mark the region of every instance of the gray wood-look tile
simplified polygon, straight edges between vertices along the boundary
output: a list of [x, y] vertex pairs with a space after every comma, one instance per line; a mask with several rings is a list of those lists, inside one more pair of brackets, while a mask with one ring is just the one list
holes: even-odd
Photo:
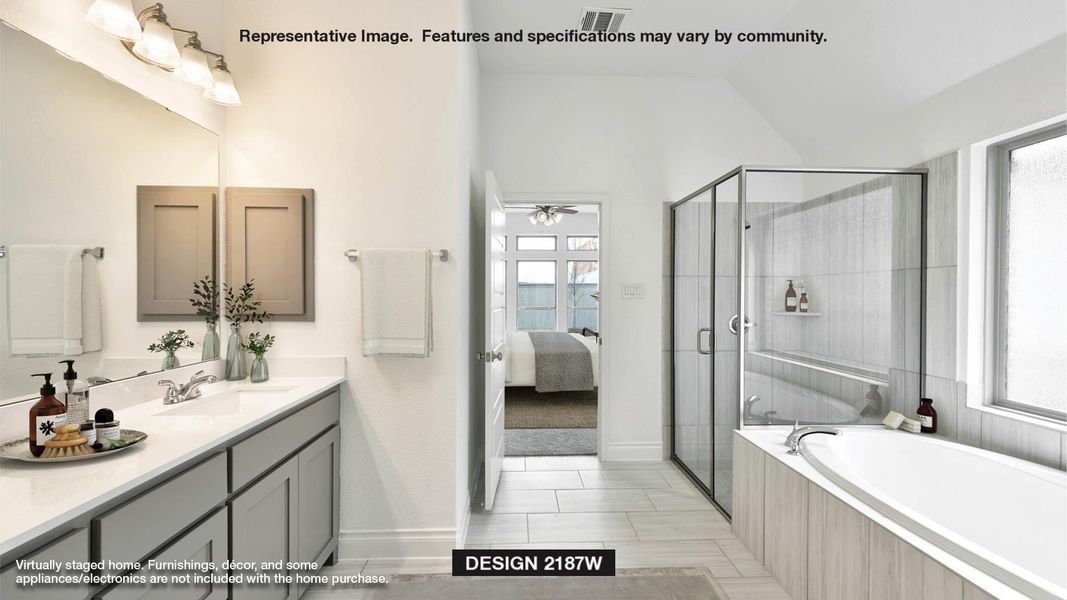
[[922, 600], [961, 600], [963, 595], [963, 580], [957, 575], [932, 559], [924, 556], [922, 562]]
[[[658, 471], [659, 475], [668, 483], [669, 487], [674, 488], [691, 489], [693, 485], [688, 478], [676, 469], [671, 468]], [[707, 452], [703, 452], [702, 456], [707, 456]]]
[[609, 461], [601, 462], [600, 466], [601, 470], [618, 471], [655, 470], [666, 470], [675, 469], [674, 463], [669, 460], [648, 460], [646, 461]]
[[897, 175], [888, 177], [893, 193], [892, 269], [911, 269], [920, 268], [921, 245], [920, 241], [922, 212], [921, 207], [921, 198], [922, 182], [921, 177], [914, 175]]
[[533, 514], [528, 515], [529, 523], [529, 542], [564, 542], [617, 541], [638, 540], [637, 535], [626, 513], [595, 513], [567, 513]]
[[967, 403], [968, 389], [967, 384], [963, 382], [956, 382], [956, 440], [962, 443], [974, 446], [981, 446], [981, 412], [968, 407]]
[[957, 191], [957, 153], [953, 152], [923, 163], [919, 165], [929, 169], [928, 180], [927, 221], [927, 267], [954, 266], [958, 264], [956, 251], [957, 235], [957, 206], [958, 202]]
[[890, 364], [890, 357], [892, 349], [892, 272], [888, 271], [867, 272], [863, 276], [863, 317], [860, 325], [862, 329], [862, 361], [869, 368], [884, 372]]
[[893, 194], [888, 181], [883, 177], [878, 177], [863, 184], [864, 211], [861, 229], [863, 237], [863, 272], [885, 271], [892, 268], [893, 224]]
[[525, 457], [512, 457], [508, 456], [503, 458], [502, 469], [504, 471], [525, 471]]
[[483, 513], [479, 512], [471, 514], [468, 530], [466, 544], [476, 545], [500, 543], [527, 542], [527, 514]]
[[556, 491], [549, 489], [544, 490], [534, 489], [500, 489], [495, 496], [492, 513], [505, 513], [558, 512]]
[[525, 458], [525, 470], [530, 471], [580, 470], [596, 470], [601, 468], [601, 463], [598, 456], [533, 456]]
[[770, 576], [770, 574], [760, 561], [750, 552], [740, 540], [733, 538], [720, 538], [715, 540], [724, 553], [738, 571], [744, 577], [757, 577]]
[[[737, 228], [737, 213], [736, 186], [733, 186], [728, 199], [718, 198], [715, 206], [715, 274], [723, 276], [731, 276], [737, 274], [737, 245], [738, 241]], [[716, 194], [725, 193], [724, 185], [720, 187]]]
[[922, 598], [923, 582], [923, 555], [888, 531], [877, 524], [870, 523], [869, 564], [869, 600], [909, 600], [915, 598]]
[[372, 558], [367, 561], [361, 572], [363, 576], [387, 576], [405, 574], [450, 573], [452, 567], [451, 558]]
[[[957, 422], [958, 422], [957, 390], [956, 382], [928, 375], [925, 379], [925, 397], [932, 398], [934, 408], [937, 413], [938, 421], [937, 433], [955, 439], [958, 434]], [[917, 411], [918, 403], [912, 411]]]
[[926, 277], [927, 306], [926, 317], [926, 374], [954, 380], [956, 373], [956, 275], [957, 271], [956, 267], [927, 268]]
[[829, 230], [828, 217], [829, 211], [827, 198], [823, 196], [804, 203], [804, 208], [801, 213], [801, 237], [800, 241], [801, 259], [798, 275], [806, 278], [811, 276], [827, 274], [829, 270], [829, 255], [831, 244], [828, 234]]
[[715, 511], [657, 511], [655, 512], [639, 512], [627, 513], [639, 538], [644, 541], [699, 540], [710, 540], [724, 537], [733, 538], [729, 523]]
[[499, 489], [505, 490], [510, 489], [543, 490], [566, 489], [579, 489], [583, 487], [581, 479], [575, 471], [506, 471], [501, 474]]
[[997, 600], [994, 596], [982, 590], [973, 584], [965, 580], [963, 583], [963, 595], [962, 593], [963, 600]]
[[576, 550], [599, 549], [603, 549], [605, 545], [601, 542], [541, 542], [539, 543], [524, 543], [502, 544], [494, 544], [490, 545], [490, 549], [514, 549], [518, 550], [529, 549], [572, 549]]
[[555, 492], [558, 499], [559, 512], [609, 512], [652, 511], [656, 509], [643, 489], [585, 489], [583, 490], [559, 490]]
[[824, 600], [864, 600], [868, 597], [869, 555], [869, 520], [813, 483], [808, 486], [808, 580], [807, 584], [808, 598]]
[[772, 577], [754, 577], [750, 578], [722, 579], [718, 581], [729, 600], [797, 600], [785, 590], [781, 584]]
[[699, 299], [700, 277], [693, 276], [675, 277], [673, 315], [674, 313], [674, 329], [675, 333], [674, 346], [674, 351], [696, 351], [697, 331], [699, 327]]
[[764, 557], [764, 468], [765, 452], [736, 433], [733, 440], [734, 465], [732, 491], [733, 495], [732, 527], [735, 534], [753, 554], [758, 561], [762, 562]]
[[656, 510], [665, 511], [688, 511], [715, 510], [709, 500], [700, 492], [691, 488], [672, 488], [665, 489], [649, 489], [644, 491]]
[[794, 600], [805, 600], [807, 596], [807, 530], [808, 480], [774, 458], [765, 459], [765, 511], [764, 562], [769, 571], [782, 585]]
[[913, 372], [920, 372], [919, 360], [922, 328], [921, 311], [922, 307], [921, 292], [921, 269], [897, 269], [891, 273], [891, 338], [890, 367]]
[[675, 209], [674, 220], [674, 273], [675, 277], [684, 276], [695, 276], [699, 273], [698, 264], [699, 244], [698, 246], [700, 220], [699, 215], [699, 208], [697, 203], [691, 201]]
[[983, 448], [1060, 469], [1063, 444], [1061, 432], [987, 412], [981, 412], [981, 435]]
[[828, 216], [828, 237], [833, 241], [828, 254], [828, 273], [851, 273], [863, 271], [864, 252], [862, 223], [864, 210], [863, 194], [836, 192], [829, 195]]
[[671, 486], [658, 471], [650, 470], [617, 471], [607, 470], [595, 470], [593, 471], [580, 471], [581, 479], [586, 489], [627, 488], [664, 488]]
[[697, 566], [707, 567], [715, 578], [742, 576], [714, 541], [706, 541], [672, 541], [668, 542], [648, 541], [626, 542], [608, 542], [605, 546], [616, 550], [616, 568], [678, 567]]

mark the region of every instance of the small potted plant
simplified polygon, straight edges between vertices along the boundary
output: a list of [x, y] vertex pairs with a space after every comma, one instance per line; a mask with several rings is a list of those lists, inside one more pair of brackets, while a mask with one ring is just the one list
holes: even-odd
[[202, 354], [201, 359], [205, 361], [219, 358], [220, 346], [220, 339], [217, 328], [219, 317], [219, 301], [220, 297], [218, 285], [210, 275], [206, 275], [201, 280], [194, 282], [193, 295], [190, 302], [196, 311], [196, 315], [204, 319], [207, 329], [205, 333], [202, 345]]
[[166, 352], [161, 368], [165, 370], [176, 368], [180, 366], [179, 361], [175, 354], [176, 351], [183, 348], [193, 348], [194, 344], [184, 329], [179, 329], [166, 332], [161, 336], [159, 340], [149, 345], [148, 350], [154, 353], [159, 352]]
[[239, 288], [235, 289], [229, 285], [225, 285], [225, 300], [226, 316], [230, 322], [231, 334], [228, 341], [227, 360], [227, 380], [240, 380], [245, 378], [246, 374], [245, 356], [243, 349], [244, 344], [240, 329], [242, 323], [252, 322], [261, 323], [270, 319], [270, 315], [264, 311], [260, 310], [261, 303], [254, 299], [255, 288], [253, 279], [246, 282]]
[[257, 331], [249, 334], [247, 341], [242, 344], [242, 348], [246, 351], [253, 353], [255, 357], [252, 363], [251, 372], [251, 383], [257, 383], [264, 382], [269, 379], [269, 374], [267, 364], [264, 358], [264, 354], [273, 346], [275, 339], [274, 335], [268, 334], [263, 335]]

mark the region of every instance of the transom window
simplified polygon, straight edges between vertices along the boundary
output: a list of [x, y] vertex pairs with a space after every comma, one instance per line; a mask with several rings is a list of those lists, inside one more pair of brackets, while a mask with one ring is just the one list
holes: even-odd
[[599, 240], [598, 236], [567, 236], [567, 242], [568, 250], [575, 251], [599, 251]]
[[1063, 421], [1067, 415], [1067, 271], [1064, 267], [1067, 263], [1067, 130], [1063, 123], [1055, 127], [1010, 140], [993, 147], [990, 156], [991, 189], [990, 232], [995, 242], [991, 268], [994, 276], [990, 290], [993, 330], [990, 362], [995, 370], [994, 404]]
[[554, 235], [518, 235], [516, 241], [516, 249], [520, 251], [555, 251], [557, 248], [557, 237]]

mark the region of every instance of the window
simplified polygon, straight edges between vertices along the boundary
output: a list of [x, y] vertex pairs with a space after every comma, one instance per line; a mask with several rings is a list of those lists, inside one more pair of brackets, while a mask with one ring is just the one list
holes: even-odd
[[557, 248], [557, 238], [553, 235], [546, 236], [518, 235], [516, 241], [516, 249], [522, 251], [555, 251]]
[[597, 251], [599, 248], [599, 241], [597, 236], [568, 236], [567, 239], [568, 250], [575, 251]]
[[996, 251], [992, 253], [994, 280], [990, 286], [994, 324], [991, 363], [995, 369], [994, 404], [1051, 418], [1064, 419], [1067, 413], [1067, 276], [1062, 268], [1067, 262], [1067, 136], [1063, 125], [1010, 140], [992, 148], [990, 155], [991, 191], [991, 231]]
[[594, 331], [598, 331], [598, 302], [599, 274], [597, 261], [567, 261], [567, 326], [569, 331], [577, 333], [581, 332], [583, 328], [588, 328]]
[[516, 329], [521, 330], [541, 330], [554, 331], [556, 327], [556, 261], [520, 261], [516, 262], [516, 279], [517, 287], [516, 310]]

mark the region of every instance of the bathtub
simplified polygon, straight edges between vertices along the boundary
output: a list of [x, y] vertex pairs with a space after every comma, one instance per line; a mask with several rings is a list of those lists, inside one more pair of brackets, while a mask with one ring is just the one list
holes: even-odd
[[801, 441], [801, 452], [817, 471], [855, 497], [925, 540], [1031, 599], [1067, 599], [1067, 473], [1010, 457], [917, 434], [875, 429], [847, 428], [842, 436], [810, 435]]
[[837, 398], [831, 397], [801, 385], [759, 373], [745, 372], [746, 396], [756, 395], [760, 399], [751, 404], [746, 403], [743, 416], [746, 425], [768, 425], [819, 424], [842, 425], [857, 424], [861, 422], [861, 416], [853, 405]]

